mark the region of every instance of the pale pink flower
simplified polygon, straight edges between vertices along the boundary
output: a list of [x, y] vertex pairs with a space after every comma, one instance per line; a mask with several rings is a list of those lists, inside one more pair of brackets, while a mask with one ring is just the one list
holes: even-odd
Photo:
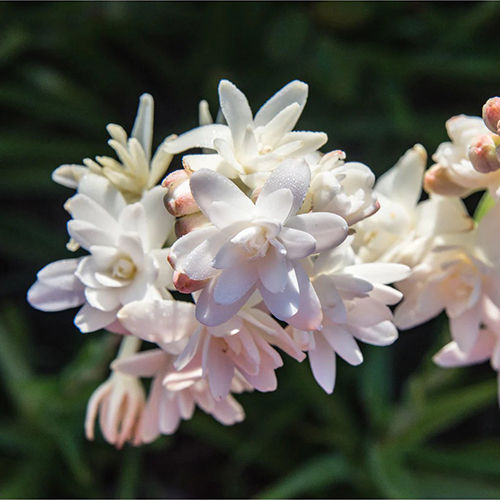
[[209, 284], [202, 291], [197, 303], [196, 313], [198, 320], [209, 326], [221, 324], [235, 315], [257, 288], [260, 292], [265, 304], [276, 317], [296, 325], [313, 328], [321, 323], [321, 309], [316, 295], [299, 261], [309, 255], [334, 247], [344, 240], [347, 234], [347, 222], [335, 214], [319, 212], [295, 215], [301, 206], [309, 186], [310, 171], [305, 161], [289, 160], [273, 171], [263, 187], [255, 204], [230, 180], [210, 170], [202, 170], [192, 175], [190, 183], [193, 195], [202, 211], [214, 225], [192, 231], [175, 242], [170, 251], [169, 259], [176, 270], [197, 281], [209, 279]]
[[[197, 147], [213, 150], [212, 154], [191, 154], [183, 157], [184, 167], [190, 171], [197, 171], [201, 169], [210, 169], [230, 178], [240, 178], [248, 187], [255, 188], [262, 184], [262, 174], [268, 174], [287, 158], [299, 158], [320, 148], [327, 140], [326, 134], [318, 132], [293, 131], [307, 101], [308, 87], [305, 83], [298, 81], [291, 82], [281, 89], [261, 107], [254, 117], [245, 96], [237, 87], [227, 80], [221, 80], [219, 87], [220, 105], [226, 124], [206, 124], [183, 134], [165, 145], [165, 150], [175, 154]], [[203, 123], [209, 122], [208, 117], [204, 112]]]
[[317, 257], [310, 269], [311, 280], [320, 300], [323, 312], [323, 322], [320, 328], [306, 331], [295, 328], [291, 330], [294, 338], [307, 353], [313, 374], [319, 385], [328, 393], [333, 393], [336, 375], [336, 354], [352, 365], [359, 365], [363, 360], [357, 341], [382, 346], [391, 344], [397, 339], [398, 333], [392, 321], [392, 312], [386, 305], [393, 305], [401, 299], [402, 294], [386, 284], [406, 278], [410, 269], [405, 265], [390, 263], [377, 263], [355, 264], [356, 258], [348, 240], [339, 247]]
[[[153, 303], [137, 302], [129, 304], [120, 311], [119, 318], [125, 328], [141, 338], [156, 343], [166, 351], [176, 354], [180, 353], [174, 365], [177, 369], [182, 370], [196, 358], [200, 359], [203, 378], [207, 379], [213, 397], [217, 400], [224, 399], [229, 392], [235, 374], [240, 373], [251, 386], [260, 391], [272, 391], [276, 389], [277, 383], [274, 371], [283, 364], [281, 357], [273, 347], [278, 347], [294, 358], [300, 361], [305, 357], [297, 345], [275, 320], [266, 313], [255, 307], [247, 306], [227, 322], [214, 327], [208, 327], [196, 321], [194, 304], [177, 301], [154, 301]], [[185, 346], [181, 353], [179, 346]]]
[[485, 124], [493, 133], [498, 134], [500, 133], [500, 97], [492, 97], [486, 101], [483, 107], [482, 114], [483, 119]]
[[[148, 443], [154, 440], [161, 434], [173, 434], [179, 426], [181, 420], [187, 420], [191, 418], [197, 405], [224, 425], [230, 425], [244, 420], [244, 411], [237, 401], [229, 394], [219, 400], [214, 399], [209, 390], [207, 381], [202, 376], [202, 370], [196, 359], [181, 371], [177, 371], [174, 366], [175, 356], [160, 349], [155, 349], [143, 352], [122, 360], [115, 361], [112, 366], [116, 373], [122, 372], [135, 377], [153, 377], [148, 399], [137, 430], [138, 436], [141, 442]], [[251, 388], [236, 374], [230, 385], [233, 392], [241, 392]]]

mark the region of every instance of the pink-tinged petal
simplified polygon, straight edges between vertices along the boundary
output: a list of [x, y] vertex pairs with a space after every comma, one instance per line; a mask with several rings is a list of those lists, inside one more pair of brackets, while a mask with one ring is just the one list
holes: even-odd
[[285, 226], [305, 232], [313, 236], [316, 241], [316, 247], [315, 251], [318, 253], [337, 246], [344, 241], [347, 236], [348, 228], [347, 222], [341, 217], [335, 214], [320, 212], [312, 212], [291, 217], [287, 222]]
[[500, 257], [500, 251], [497, 236], [500, 230], [500, 204], [496, 203], [481, 220], [478, 225], [477, 236], [477, 243], [486, 254], [493, 264], [498, 264]]
[[290, 189], [283, 188], [268, 193], [260, 194], [256, 202], [256, 206], [258, 214], [264, 217], [276, 220], [282, 223], [288, 218], [294, 199], [293, 195]]
[[488, 275], [483, 278], [483, 282], [484, 292], [497, 307], [500, 307], [500, 272], [496, 271], [491, 271]]
[[204, 353], [204, 364], [211, 393], [215, 400], [222, 400], [229, 394], [231, 383], [234, 373], [234, 366], [230, 359], [225, 352], [224, 341], [211, 338], [206, 341]]
[[121, 304], [119, 291], [117, 289], [101, 288], [98, 289], [86, 287], [85, 292], [85, 297], [90, 306], [91, 306], [102, 311], [114, 311], [119, 308]]
[[220, 105], [225, 118], [230, 129], [235, 147], [235, 149], [239, 149], [243, 141], [247, 127], [252, 124], [253, 120], [252, 112], [245, 96], [236, 86], [227, 80], [221, 80], [218, 90], [219, 94]]
[[351, 303], [347, 315], [347, 323], [358, 326], [369, 327], [386, 320], [392, 320], [392, 312], [388, 307], [374, 300], [370, 297], [365, 298], [355, 299]]
[[315, 379], [325, 392], [331, 394], [334, 388], [336, 375], [336, 363], [335, 354], [333, 350], [322, 335], [315, 333], [315, 345], [314, 349], [308, 351], [309, 362]]
[[346, 321], [347, 313], [343, 300], [335, 285], [335, 282], [327, 275], [322, 274], [314, 278], [314, 287], [318, 296], [325, 315], [334, 323], [343, 323]]
[[186, 274], [175, 271], [173, 274], [173, 284], [178, 291], [182, 293], [189, 294], [202, 289], [208, 284], [208, 280], [194, 280], [188, 277]]
[[198, 349], [204, 328], [201, 324], [191, 335], [188, 342], [183, 350], [176, 359], [174, 363], [175, 369], [179, 371], [184, 369], [187, 365], [191, 363], [197, 354], [199, 349]]
[[274, 370], [270, 367], [264, 367], [255, 375], [245, 374], [245, 377], [252, 387], [261, 392], [271, 392], [276, 390], [277, 386], [277, 381], [276, 376]]
[[259, 130], [259, 135], [262, 143], [268, 145], [273, 146], [279, 143], [284, 135], [291, 131], [294, 127], [302, 111], [301, 106], [297, 103], [292, 103], [281, 111]]
[[255, 288], [253, 287], [240, 299], [228, 305], [223, 305], [216, 302], [213, 295], [214, 295], [215, 280], [211, 280], [210, 285], [202, 290], [196, 304], [196, 317], [199, 322], [207, 326], [217, 326], [227, 321], [233, 317], [249, 299]]
[[500, 342], [497, 341], [492, 351], [491, 357], [490, 361], [492, 368], [498, 371], [500, 368]]
[[[271, 244], [266, 255], [257, 261], [257, 265], [258, 277], [265, 288], [271, 293], [278, 293], [283, 292], [287, 283], [288, 271], [288, 266], [287, 257], [282, 254], [277, 248], [272, 245]], [[255, 274], [255, 266], [252, 266], [252, 270]]]
[[376, 325], [368, 327], [349, 326], [349, 331], [353, 336], [366, 343], [378, 346], [384, 346], [392, 344], [398, 337], [398, 332], [392, 321], [384, 321]]
[[182, 419], [186, 420], [190, 419], [193, 415], [195, 407], [195, 402], [190, 392], [186, 391], [180, 391], [177, 395], [177, 401], [180, 414]]
[[112, 233], [108, 233], [89, 222], [80, 220], [70, 220], [67, 224], [67, 229], [70, 236], [84, 249], [89, 250], [91, 246], [96, 245], [109, 246], [115, 243], [116, 234]]
[[315, 334], [316, 339], [319, 335], [323, 335], [327, 342], [334, 350], [337, 354], [350, 364], [356, 366], [363, 362], [363, 356], [356, 341], [350, 333], [339, 325], [324, 327], [322, 331]]
[[141, 352], [125, 358], [118, 358], [111, 363], [111, 370], [137, 377], [152, 377], [166, 367], [170, 361], [170, 356], [161, 349], [152, 349], [150, 350]]
[[59, 311], [76, 307], [84, 303], [85, 301], [84, 290], [83, 286], [78, 290], [71, 291], [46, 285], [44, 283], [37, 281], [30, 288], [27, 294], [27, 299], [31, 306], [39, 310], [46, 312], [50, 312]]
[[410, 274], [410, 268], [405, 265], [393, 263], [366, 263], [355, 265], [347, 266], [344, 270], [345, 273], [351, 274], [357, 277], [368, 281], [372, 283], [385, 284], [396, 282], [407, 278]]
[[293, 215], [300, 209], [307, 193], [311, 177], [310, 168], [304, 160], [289, 159], [282, 162], [271, 174], [263, 187], [259, 197], [266, 197], [271, 193], [285, 188], [290, 190], [293, 195], [293, 203], [289, 212], [288, 216]]
[[121, 308], [117, 316], [120, 321], [128, 331], [141, 338], [148, 341], [157, 343], [163, 347], [168, 351], [168, 345], [184, 339], [188, 339], [198, 327], [198, 323], [194, 316], [195, 305], [187, 302], [168, 300], [154, 300], [152, 301], [142, 301], [132, 302]]
[[207, 227], [202, 227], [194, 230], [183, 236], [176, 241], [171, 248], [168, 259], [172, 266], [173, 267], [180, 272], [184, 272], [184, 262], [187, 256], [197, 247], [210, 237], [218, 233], [217, 229], [211, 225]]
[[235, 423], [243, 421], [245, 416], [244, 411], [240, 404], [231, 396], [227, 396], [229, 397], [225, 399], [216, 403], [213, 409], [212, 413], [213, 417], [221, 423], [225, 425], [232, 425]]
[[119, 227], [118, 222], [101, 206], [96, 201], [85, 195], [81, 194], [77, 194], [68, 200], [67, 205], [72, 216], [76, 220], [81, 220], [92, 224], [99, 229], [113, 236], [118, 235]]
[[467, 310], [459, 316], [450, 318], [450, 329], [452, 337], [456, 341], [458, 346], [462, 351], [467, 352], [473, 347], [478, 337], [481, 319], [481, 305], [479, 301], [473, 308]]
[[[260, 369], [260, 362], [261, 358], [259, 350], [251, 334], [245, 329], [244, 329], [236, 336], [229, 337], [225, 340], [229, 347], [228, 355], [229, 355], [234, 365], [238, 367], [238, 369], [252, 375], [256, 375]], [[239, 349], [234, 349], [234, 343], [235, 339], [238, 343]]]
[[181, 135], [177, 138], [170, 141], [164, 145], [164, 149], [170, 153], [177, 154], [192, 148], [208, 148], [213, 149], [213, 145], [214, 139], [222, 137], [222, 138], [231, 139], [230, 130], [226, 125], [216, 124], [209, 125], [198, 127]]
[[160, 413], [160, 405], [164, 391], [165, 391], [161, 383], [161, 378], [158, 377], [153, 380], [146, 405], [143, 412], [141, 420], [139, 424], [139, 433], [143, 443], [150, 443], [158, 437], [160, 433], [159, 423]]
[[461, 351], [456, 342], [452, 341], [441, 349], [433, 358], [435, 363], [442, 367], [455, 367], [464, 366], [481, 363], [486, 361], [490, 358], [497, 343], [495, 335], [489, 332], [482, 330], [477, 341], [468, 353]]
[[[255, 211], [255, 206], [249, 198], [231, 181], [225, 177], [210, 170], [204, 169], [195, 173], [191, 176], [190, 183], [191, 191], [202, 212], [218, 227], [222, 228], [240, 220], [246, 220], [250, 218]], [[232, 208], [228, 212], [224, 213], [218, 209], [212, 210], [212, 204], [216, 201], [223, 202]]]
[[294, 264], [300, 292], [300, 299], [298, 312], [293, 316], [288, 319], [288, 323], [296, 328], [304, 330], [315, 330], [319, 328], [323, 319], [321, 304], [317, 295], [306, 273], [300, 264]]
[[256, 265], [252, 262], [243, 263], [236, 267], [225, 269], [221, 273], [215, 280], [215, 285], [213, 291], [213, 297], [216, 303], [223, 305], [228, 305], [240, 300], [243, 296], [247, 295], [248, 291], [253, 288], [258, 278], [258, 274], [256, 271]]
[[185, 169], [191, 172], [195, 172], [202, 169], [208, 169], [222, 174], [226, 176], [228, 170], [232, 175], [228, 178], [233, 178], [238, 171], [226, 163], [226, 161], [219, 154], [213, 153], [208, 154], [195, 154], [182, 156], [182, 162]]
[[105, 330], [109, 332], [114, 333], [121, 335], [128, 335], [131, 333], [123, 327], [120, 322], [117, 319], [105, 327]]
[[109, 395], [113, 387], [109, 380], [102, 384], [94, 391], [89, 400], [87, 405], [85, 421], [84, 425], [86, 438], [89, 440], [94, 440], [94, 433], [95, 423], [99, 409], [101, 405], [106, 399]]
[[299, 309], [300, 299], [300, 292], [298, 280], [295, 268], [289, 264], [287, 275], [287, 280], [286, 285], [283, 291], [275, 294], [270, 292], [261, 284], [259, 284], [259, 290], [266, 305], [269, 309], [271, 313], [279, 319], [286, 321], [291, 317], [296, 314]]
[[403, 297], [403, 295], [400, 291], [388, 286], [380, 284], [375, 284], [374, 288], [370, 293], [370, 297], [383, 303], [387, 305], [394, 305], [398, 303]]
[[311, 235], [306, 232], [299, 230], [284, 226], [279, 235], [280, 240], [286, 248], [288, 259], [293, 260], [301, 259], [316, 252], [316, 239]]
[[78, 312], [74, 320], [74, 324], [79, 328], [82, 333], [87, 333], [95, 331], [105, 327], [114, 321], [116, 317], [117, 311], [101, 311], [92, 307], [89, 304], [85, 304]]
[[308, 92], [308, 85], [302, 81], [294, 80], [285, 86], [271, 97], [259, 110], [255, 116], [254, 122], [256, 126], [264, 126], [283, 110], [295, 102], [300, 106], [300, 110], [302, 110], [306, 103]]
[[38, 272], [37, 275], [38, 281], [47, 286], [69, 291], [76, 291], [82, 288], [80, 281], [75, 277], [75, 273], [78, 266], [82, 259], [80, 258], [76, 258], [74, 259], [66, 259], [53, 262], [47, 265]]
[[164, 388], [159, 408], [159, 428], [161, 433], [168, 435], [173, 434], [177, 429], [180, 423], [181, 418], [175, 395], [165, 394], [165, 390]]

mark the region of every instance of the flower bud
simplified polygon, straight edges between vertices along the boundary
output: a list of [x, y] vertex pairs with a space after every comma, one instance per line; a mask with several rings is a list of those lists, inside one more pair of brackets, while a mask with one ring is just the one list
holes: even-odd
[[496, 134], [500, 134], [500, 97], [492, 97], [484, 104], [482, 116], [485, 124], [490, 130]]
[[200, 212], [190, 214], [183, 216], [176, 220], [175, 225], [175, 233], [178, 239], [179, 238], [192, 231], [209, 223], [207, 217]]
[[191, 192], [189, 184], [189, 176], [185, 170], [177, 170], [168, 175], [162, 182], [162, 186], [168, 190], [164, 198], [165, 207], [172, 215], [177, 217], [198, 212], [199, 212], [199, 208]]
[[207, 285], [208, 280], [194, 280], [188, 277], [186, 274], [175, 271], [173, 277], [173, 282], [175, 287], [179, 292], [187, 294], [192, 293], [203, 288]]
[[468, 189], [458, 184], [451, 179], [448, 168], [445, 167], [439, 164], [435, 164], [425, 173], [424, 182], [424, 190], [429, 193], [434, 193], [446, 196], [461, 196], [468, 192]]
[[474, 143], [469, 147], [468, 154], [470, 160], [476, 170], [482, 173], [488, 173], [500, 169], [500, 137], [493, 135], [483, 135]]

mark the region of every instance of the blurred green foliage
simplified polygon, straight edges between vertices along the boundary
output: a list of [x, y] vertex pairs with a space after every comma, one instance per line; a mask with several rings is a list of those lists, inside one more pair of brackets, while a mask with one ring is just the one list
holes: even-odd
[[461, 370], [441, 370], [432, 365], [431, 356], [447, 339], [441, 318], [412, 332], [403, 332], [395, 347], [383, 349], [364, 346], [365, 363], [356, 369], [339, 362], [335, 394], [327, 397], [315, 384], [307, 366], [288, 361], [279, 372], [279, 390], [271, 394], [249, 394], [239, 397], [247, 412], [246, 422], [227, 429], [200, 412], [174, 435], [139, 449], [114, 450], [101, 440], [88, 444], [82, 435], [86, 402], [92, 391], [105, 377], [116, 348], [116, 339], [102, 332], [83, 338], [72, 324], [73, 311], [47, 315], [30, 309], [24, 296], [39, 267], [66, 256], [63, 202], [71, 192], [51, 182], [50, 172], [61, 163], [79, 163], [83, 157], [107, 153], [105, 126], [109, 121], [131, 127], [139, 94], [149, 90], [156, 100], [156, 140], [197, 125], [197, 101], [206, 97], [216, 113], [216, 85], [221, 77], [232, 79], [248, 96], [255, 109], [284, 84], [297, 77], [310, 83], [310, 99], [300, 123], [301, 128], [328, 132], [330, 149], [343, 148], [351, 160], [363, 161], [379, 174], [391, 166], [406, 149], [420, 141], [431, 153], [446, 137], [444, 121], [454, 113], [478, 114], [485, 99], [499, 92], [499, 3], [430, 3], [424, 2], [354, 3], [187, 3], [105, 2], [101, 3], [0, 3], [0, 205], [0, 256], [3, 265], [0, 292], [0, 497], [262, 497], [500, 497], [500, 431], [495, 375], [486, 366]]

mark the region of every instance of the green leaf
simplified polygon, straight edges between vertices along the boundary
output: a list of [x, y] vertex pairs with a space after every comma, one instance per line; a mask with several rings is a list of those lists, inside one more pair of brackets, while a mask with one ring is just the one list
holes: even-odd
[[474, 220], [478, 223], [488, 212], [495, 204], [495, 200], [491, 196], [487, 190], [482, 197], [474, 213]]

